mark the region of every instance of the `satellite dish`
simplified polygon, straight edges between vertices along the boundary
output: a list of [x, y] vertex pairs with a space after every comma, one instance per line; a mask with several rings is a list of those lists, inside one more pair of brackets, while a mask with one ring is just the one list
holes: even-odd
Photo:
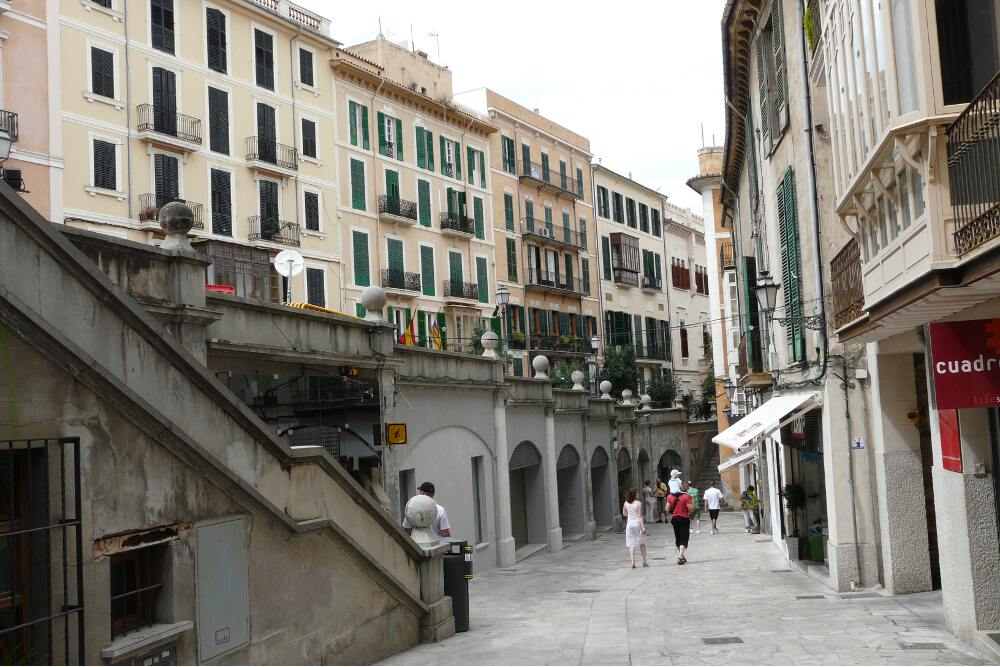
[[298, 252], [294, 250], [283, 250], [275, 256], [273, 263], [277, 272], [284, 277], [289, 278], [298, 275], [303, 271], [304, 265], [304, 261], [302, 255]]

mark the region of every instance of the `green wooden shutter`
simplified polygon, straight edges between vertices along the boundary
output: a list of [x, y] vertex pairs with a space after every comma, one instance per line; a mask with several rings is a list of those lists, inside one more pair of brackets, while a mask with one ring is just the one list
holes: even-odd
[[489, 289], [488, 280], [487, 261], [485, 257], [476, 257], [477, 272], [478, 294], [480, 303], [489, 303]]
[[533, 201], [529, 200], [525, 200], [525, 220], [528, 232], [533, 232], [534, 230]]
[[387, 154], [387, 144], [385, 132], [385, 114], [380, 111], [377, 114], [378, 140], [378, 152], [383, 155]]
[[531, 161], [530, 147], [526, 144], [522, 144], [522, 163], [521, 174], [527, 175], [531, 173], [530, 163]]
[[507, 259], [508, 281], [517, 282], [517, 268], [516, 241], [512, 238], [506, 238]]
[[476, 152], [475, 149], [471, 147], [467, 147], [468, 169], [468, 184], [475, 184], [475, 156]]
[[576, 171], [577, 183], [577, 193], [580, 198], [584, 198], [584, 191], [583, 172], [582, 168], [577, 167]]
[[441, 340], [442, 346], [442, 350], [447, 350], [447, 343], [446, 334], [447, 330], [446, 323], [446, 317], [444, 313], [438, 313], [437, 317], [438, 319], [438, 324], [440, 331]]
[[746, 347], [747, 362], [749, 370], [760, 373], [763, 369], [763, 363], [760, 338], [759, 306], [756, 295], [756, 258], [744, 256], [743, 261], [743, 296], [746, 315], [744, 330], [747, 342]]
[[435, 296], [435, 290], [434, 249], [430, 246], [420, 246], [421, 262], [421, 266], [422, 294], [429, 296]]
[[[802, 318], [802, 287], [799, 252], [799, 243], [797, 221], [797, 209], [795, 197], [794, 175], [791, 168], [787, 169], [777, 190], [777, 206], [779, 222], [779, 239], [781, 248], [785, 317]], [[786, 337], [789, 361], [805, 361], [805, 333], [801, 323], [793, 321], [786, 326]]]
[[575, 289], [574, 280], [573, 258], [571, 254], [564, 254], [566, 289]]
[[419, 222], [422, 226], [431, 227], [431, 203], [430, 186], [429, 182], [422, 180], [418, 180], [418, 200]]
[[363, 307], [361, 303], [356, 303], [356, 313], [357, 317], [364, 318], [366, 315], [366, 311], [364, 307]]
[[358, 131], [357, 133], [358, 125], [358, 106], [354, 101], [349, 101], [349, 120], [350, 126], [349, 131], [350, 141], [351, 145], [358, 146]]
[[542, 179], [547, 182], [549, 182], [549, 156], [545, 153], [541, 153], [541, 157]]
[[481, 240], [485, 238], [483, 200], [478, 197], [473, 197], [474, 210], [475, 232], [476, 238]]
[[467, 216], [467, 200], [465, 192], [460, 191], [456, 193], [457, 199], [457, 211], [459, 215], [463, 216]]
[[432, 172], [435, 170], [434, 157], [434, 150], [433, 133], [425, 130], [425, 136], [427, 159], [427, 169]]
[[582, 289], [585, 295], [591, 295], [590, 283], [589, 258], [581, 258]]
[[655, 276], [658, 284], [662, 289], [662, 276], [661, 257], [658, 253], [654, 254], [655, 270]]
[[485, 153], [482, 151], [478, 151], [479, 162], [480, 166], [480, 186], [485, 189], [486, 187], [486, 175], [487, 169], [485, 159]]
[[448, 140], [444, 136], [440, 136], [440, 144], [441, 166], [441, 171], [442, 175], [447, 175], [447, 167], [446, 162], [447, 150], [446, 146]]
[[514, 231], [514, 221], [513, 200], [513, 196], [509, 193], [504, 193], [504, 207], [505, 223], [507, 231]]
[[426, 168], [426, 142], [423, 128], [418, 125], [415, 129], [417, 160], [417, 166], [420, 168]]
[[370, 142], [369, 138], [370, 136], [369, 129], [368, 108], [362, 105], [361, 110], [362, 136], [363, 147], [366, 151], [370, 149]]
[[461, 153], [460, 151], [461, 147], [460, 143], [456, 141], [457, 142], [453, 142], [454, 146], [455, 170], [455, 178], [460, 181], [462, 180], [462, 164]]
[[366, 189], [364, 164], [361, 160], [351, 159], [351, 182], [352, 208], [363, 211], [366, 210]]
[[611, 254], [610, 249], [610, 241], [608, 237], [605, 236], [601, 237], [602, 251], [602, 267], [603, 279], [607, 281], [612, 280]]
[[766, 64], [767, 56], [765, 52], [764, 44], [763, 40], [757, 39], [757, 67], [758, 87], [761, 123], [761, 133], [762, 143], [765, 152], [769, 151], [771, 147], [771, 140], [770, 129], [771, 125], [770, 116], [768, 94], [767, 69]]
[[[775, 71], [774, 75], [776, 88], [775, 95], [775, 112], [780, 118], [785, 107], [787, 87], [785, 77], [785, 69], [783, 39], [783, 19], [781, 2], [772, 2], [771, 9], [772, 42]], [[781, 129], [779, 120], [779, 131]]]
[[454, 252], [449, 252], [449, 277], [452, 283], [460, 283], [464, 281], [462, 267], [462, 254]]
[[427, 338], [426, 315], [425, 311], [421, 310], [417, 310], [417, 330], [418, 344], [423, 347], [427, 347]]
[[404, 159], [404, 154], [403, 149], [404, 143], [402, 131], [402, 122], [400, 118], [395, 120], [396, 131], [395, 136], [396, 138], [395, 155], [398, 160], [403, 161]]
[[353, 230], [353, 247], [354, 281], [355, 285], [362, 286], [370, 286], [368, 245], [368, 235], [360, 231]]
[[551, 208], [546, 206], [544, 210], [545, 225], [551, 235], [553, 228], [553, 212]]
[[389, 238], [387, 241], [388, 268], [392, 271], [402, 272], [404, 269], [403, 244], [402, 240]]
[[571, 242], [570, 225], [570, 216], [568, 212], [563, 212], [562, 217], [563, 236], [563, 240], [568, 243]]
[[385, 170], [386, 193], [388, 198], [398, 200], [400, 197], [399, 176], [398, 172], [391, 170]]

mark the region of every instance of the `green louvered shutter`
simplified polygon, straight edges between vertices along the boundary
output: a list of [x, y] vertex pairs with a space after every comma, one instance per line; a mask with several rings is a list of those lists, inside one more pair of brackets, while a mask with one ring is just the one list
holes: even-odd
[[387, 144], [385, 132], [385, 114], [380, 111], [377, 114], [378, 140], [378, 152], [383, 155], [387, 155]]
[[455, 200], [456, 200], [453, 189], [449, 187], [446, 190], [446, 200], [447, 212], [450, 216], [456, 214], [455, 207]]
[[467, 216], [467, 197], [464, 191], [457, 192], [458, 208], [458, 214], [462, 216]]
[[[779, 235], [782, 263], [785, 316], [792, 318], [802, 318], [802, 288], [797, 220], [797, 209], [795, 197], [794, 175], [790, 167], [786, 171], [777, 191], [777, 207], [779, 222]], [[805, 361], [805, 342], [804, 329], [799, 321], [786, 325], [786, 336], [789, 362]]]
[[404, 269], [403, 248], [402, 240], [389, 238], [387, 241], [388, 267], [390, 271], [402, 273]]
[[435, 296], [434, 249], [430, 246], [420, 246], [421, 262], [421, 271], [422, 293], [427, 296]]
[[582, 286], [584, 294], [589, 296], [591, 294], [590, 283], [589, 258], [581, 258], [581, 274]]
[[516, 240], [512, 238], [506, 238], [507, 262], [508, 280], [514, 282], [518, 281], [517, 274]]
[[418, 202], [419, 222], [422, 226], [431, 227], [431, 204], [430, 185], [428, 181], [418, 180]]
[[743, 295], [746, 318], [744, 330], [747, 342], [746, 349], [748, 368], [754, 372], [761, 372], [763, 368], [763, 363], [760, 338], [759, 305], [756, 295], [756, 281], [757, 271], [755, 257], [745, 257], [743, 259], [743, 283], [744, 291]]
[[508, 231], [514, 231], [514, 220], [513, 199], [513, 195], [509, 193], [504, 193], [504, 206], [505, 226]]
[[447, 140], [444, 136], [440, 136], [441, 171], [442, 175], [450, 175], [447, 172], [446, 158], [447, 154]]
[[534, 232], [533, 201], [529, 200], [525, 200], [525, 222], [528, 232]]
[[357, 317], [364, 318], [367, 312], [361, 303], [356, 303], [356, 313]]
[[351, 145], [358, 146], [358, 135], [357, 131], [358, 123], [358, 106], [354, 101], [349, 101], [349, 121], [350, 125], [349, 132], [349, 136]]
[[456, 141], [457, 142], [453, 142], [454, 146], [455, 170], [455, 178], [460, 181], [462, 180], [462, 164], [461, 153], [460, 151], [461, 147], [460, 143]]
[[450, 281], [454, 284], [459, 284], [463, 282], [462, 259], [462, 254], [454, 252], [449, 252], [449, 275]]
[[545, 153], [541, 153], [541, 162], [542, 178], [545, 182], [549, 182], [550, 173], [549, 172], [549, 156]]
[[417, 330], [418, 344], [423, 347], [427, 347], [427, 338], [426, 315], [425, 311], [417, 310]]
[[571, 254], [565, 254], [564, 257], [565, 273], [566, 287], [571, 290], [575, 289], [574, 280], [573, 258]]
[[775, 113], [779, 119], [779, 131], [781, 130], [780, 119], [786, 105], [787, 87], [786, 83], [783, 38], [783, 18], [781, 2], [772, 2], [771, 9], [772, 42], [775, 72]]
[[397, 200], [400, 198], [399, 173], [393, 170], [385, 170], [386, 194], [388, 198]]
[[480, 166], [480, 186], [485, 189], [486, 187], [486, 175], [487, 169], [485, 159], [485, 153], [482, 151], [478, 151], [479, 162]]
[[403, 149], [404, 143], [402, 131], [402, 123], [401, 119], [396, 119], [395, 122], [396, 131], [395, 135], [396, 139], [395, 153], [397, 160], [404, 161], [404, 153]]
[[570, 243], [571, 241], [570, 216], [568, 212], [563, 212], [562, 217], [563, 234], [563, 238], [564, 242]]
[[662, 288], [662, 276], [661, 257], [658, 253], [654, 255], [655, 269], [655, 275], [659, 288]]
[[544, 209], [545, 227], [548, 229], [550, 236], [554, 236], [553, 229], [553, 212], [551, 208], [546, 206]]
[[370, 286], [369, 264], [368, 243], [368, 235], [362, 232], [355, 230], [353, 236], [354, 284], [360, 286]]
[[467, 147], [468, 169], [468, 184], [475, 184], [475, 156], [476, 152], [475, 149], [471, 147]]
[[427, 159], [427, 169], [432, 172], [435, 170], [434, 157], [434, 149], [433, 134], [429, 131], [425, 130], [425, 136]]
[[489, 291], [488, 278], [487, 261], [485, 257], [476, 257], [477, 272], [478, 294], [480, 303], [489, 303]]
[[577, 184], [577, 194], [580, 198], [584, 198], [584, 191], [583, 172], [582, 168], [577, 167], [576, 172]]
[[364, 163], [361, 160], [351, 159], [351, 184], [352, 208], [363, 211], [366, 210], [366, 189]]
[[363, 149], [367, 150], [370, 149], [368, 109], [365, 105], [360, 108], [361, 116]]
[[438, 325], [441, 332], [440, 334], [441, 338], [442, 346], [442, 350], [447, 350], [447, 342], [446, 335], [447, 331], [446, 324], [446, 317], [444, 313], [438, 313], [437, 317], [438, 319]]
[[605, 236], [601, 237], [602, 251], [602, 269], [603, 279], [607, 281], [612, 280], [611, 254], [610, 249], [610, 241], [608, 237]]
[[767, 75], [766, 62], [767, 58], [765, 51], [763, 40], [757, 39], [757, 69], [761, 125], [761, 136], [763, 148], [765, 152], [769, 151], [771, 147], [771, 138], [770, 129], [771, 125], [769, 108]]
[[485, 238], [483, 200], [478, 197], [473, 197], [474, 210], [475, 232], [476, 238], [481, 240]]
[[531, 160], [530, 147], [526, 144], [522, 144], [522, 163], [521, 174], [525, 175], [529, 175], [531, 172], [531, 166], [530, 164]]
[[568, 174], [566, 161], [560, 160], [560, 187], [565, 190], [569, 190], [568, 183]]
[[415, 137], [417, 156], [417, 166], [420, 168], [426, 168], [426, 143], [424, 129], [418, 125], [415, 129]]

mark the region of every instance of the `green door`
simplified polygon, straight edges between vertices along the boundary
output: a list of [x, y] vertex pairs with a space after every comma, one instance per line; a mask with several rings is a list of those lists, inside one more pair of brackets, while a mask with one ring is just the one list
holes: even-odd
[[461, 253], [449, 252], [449, 277], [453, 285], [452, 295], [455, 295], [454, 286], [459, 285], [463, 282], [462, 257]]
[[402, 273], [404, 269], [403, 252], [403, 244], [400, 239], [387, 239], [388, 259], [388, 264], [391, 274]]

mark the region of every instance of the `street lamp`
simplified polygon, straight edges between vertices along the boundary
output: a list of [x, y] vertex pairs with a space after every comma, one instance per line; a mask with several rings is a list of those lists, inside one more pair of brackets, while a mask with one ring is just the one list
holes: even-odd
[[600, 342], [599, 338], [596, 334], [591, 337], [590, 343], [593, 353], [593, 358], [588, 363], [590, 370], [590, 383], [592, 391], [596, 396], [598, 392], [597, 373], [597, 358]]
[[780, 317], [772, 317], [776, 308], [777, 294], [781, 286], [780, 283], [775, 282], [768, 271], [762, 271], [758, 276], [755, 291], [759, 306], [765, 318], [765, 330], [768, 321], [775, 322], [782, 325], [797, 325], [809, 329], [819, 330], [825, 327], [824, 315]]
[[726, 384], [724, 388], [728, 400], [731, 404], [735, 396], [736, 386], [730, 381], [732, 380], [727, 380]]
[[509, 303], [510, 295], [510, 291], [506, 287], [502, 286], [496, 290], [496, 295], [498, 304], [501, 308], [501, 312], [503, 312]]
[[504, 285], [497, 288], [496, 293], [499, 315], [502, 321], [502, 330], [504, 334], [501, 347], [502, 355], [502, 363], [504, 376], [506, 376], [508, 357], [508, 343], [509, 333], [507, 330], [507, 320], [505, 316], [506, 310], [510, 300], [510, 291]]

